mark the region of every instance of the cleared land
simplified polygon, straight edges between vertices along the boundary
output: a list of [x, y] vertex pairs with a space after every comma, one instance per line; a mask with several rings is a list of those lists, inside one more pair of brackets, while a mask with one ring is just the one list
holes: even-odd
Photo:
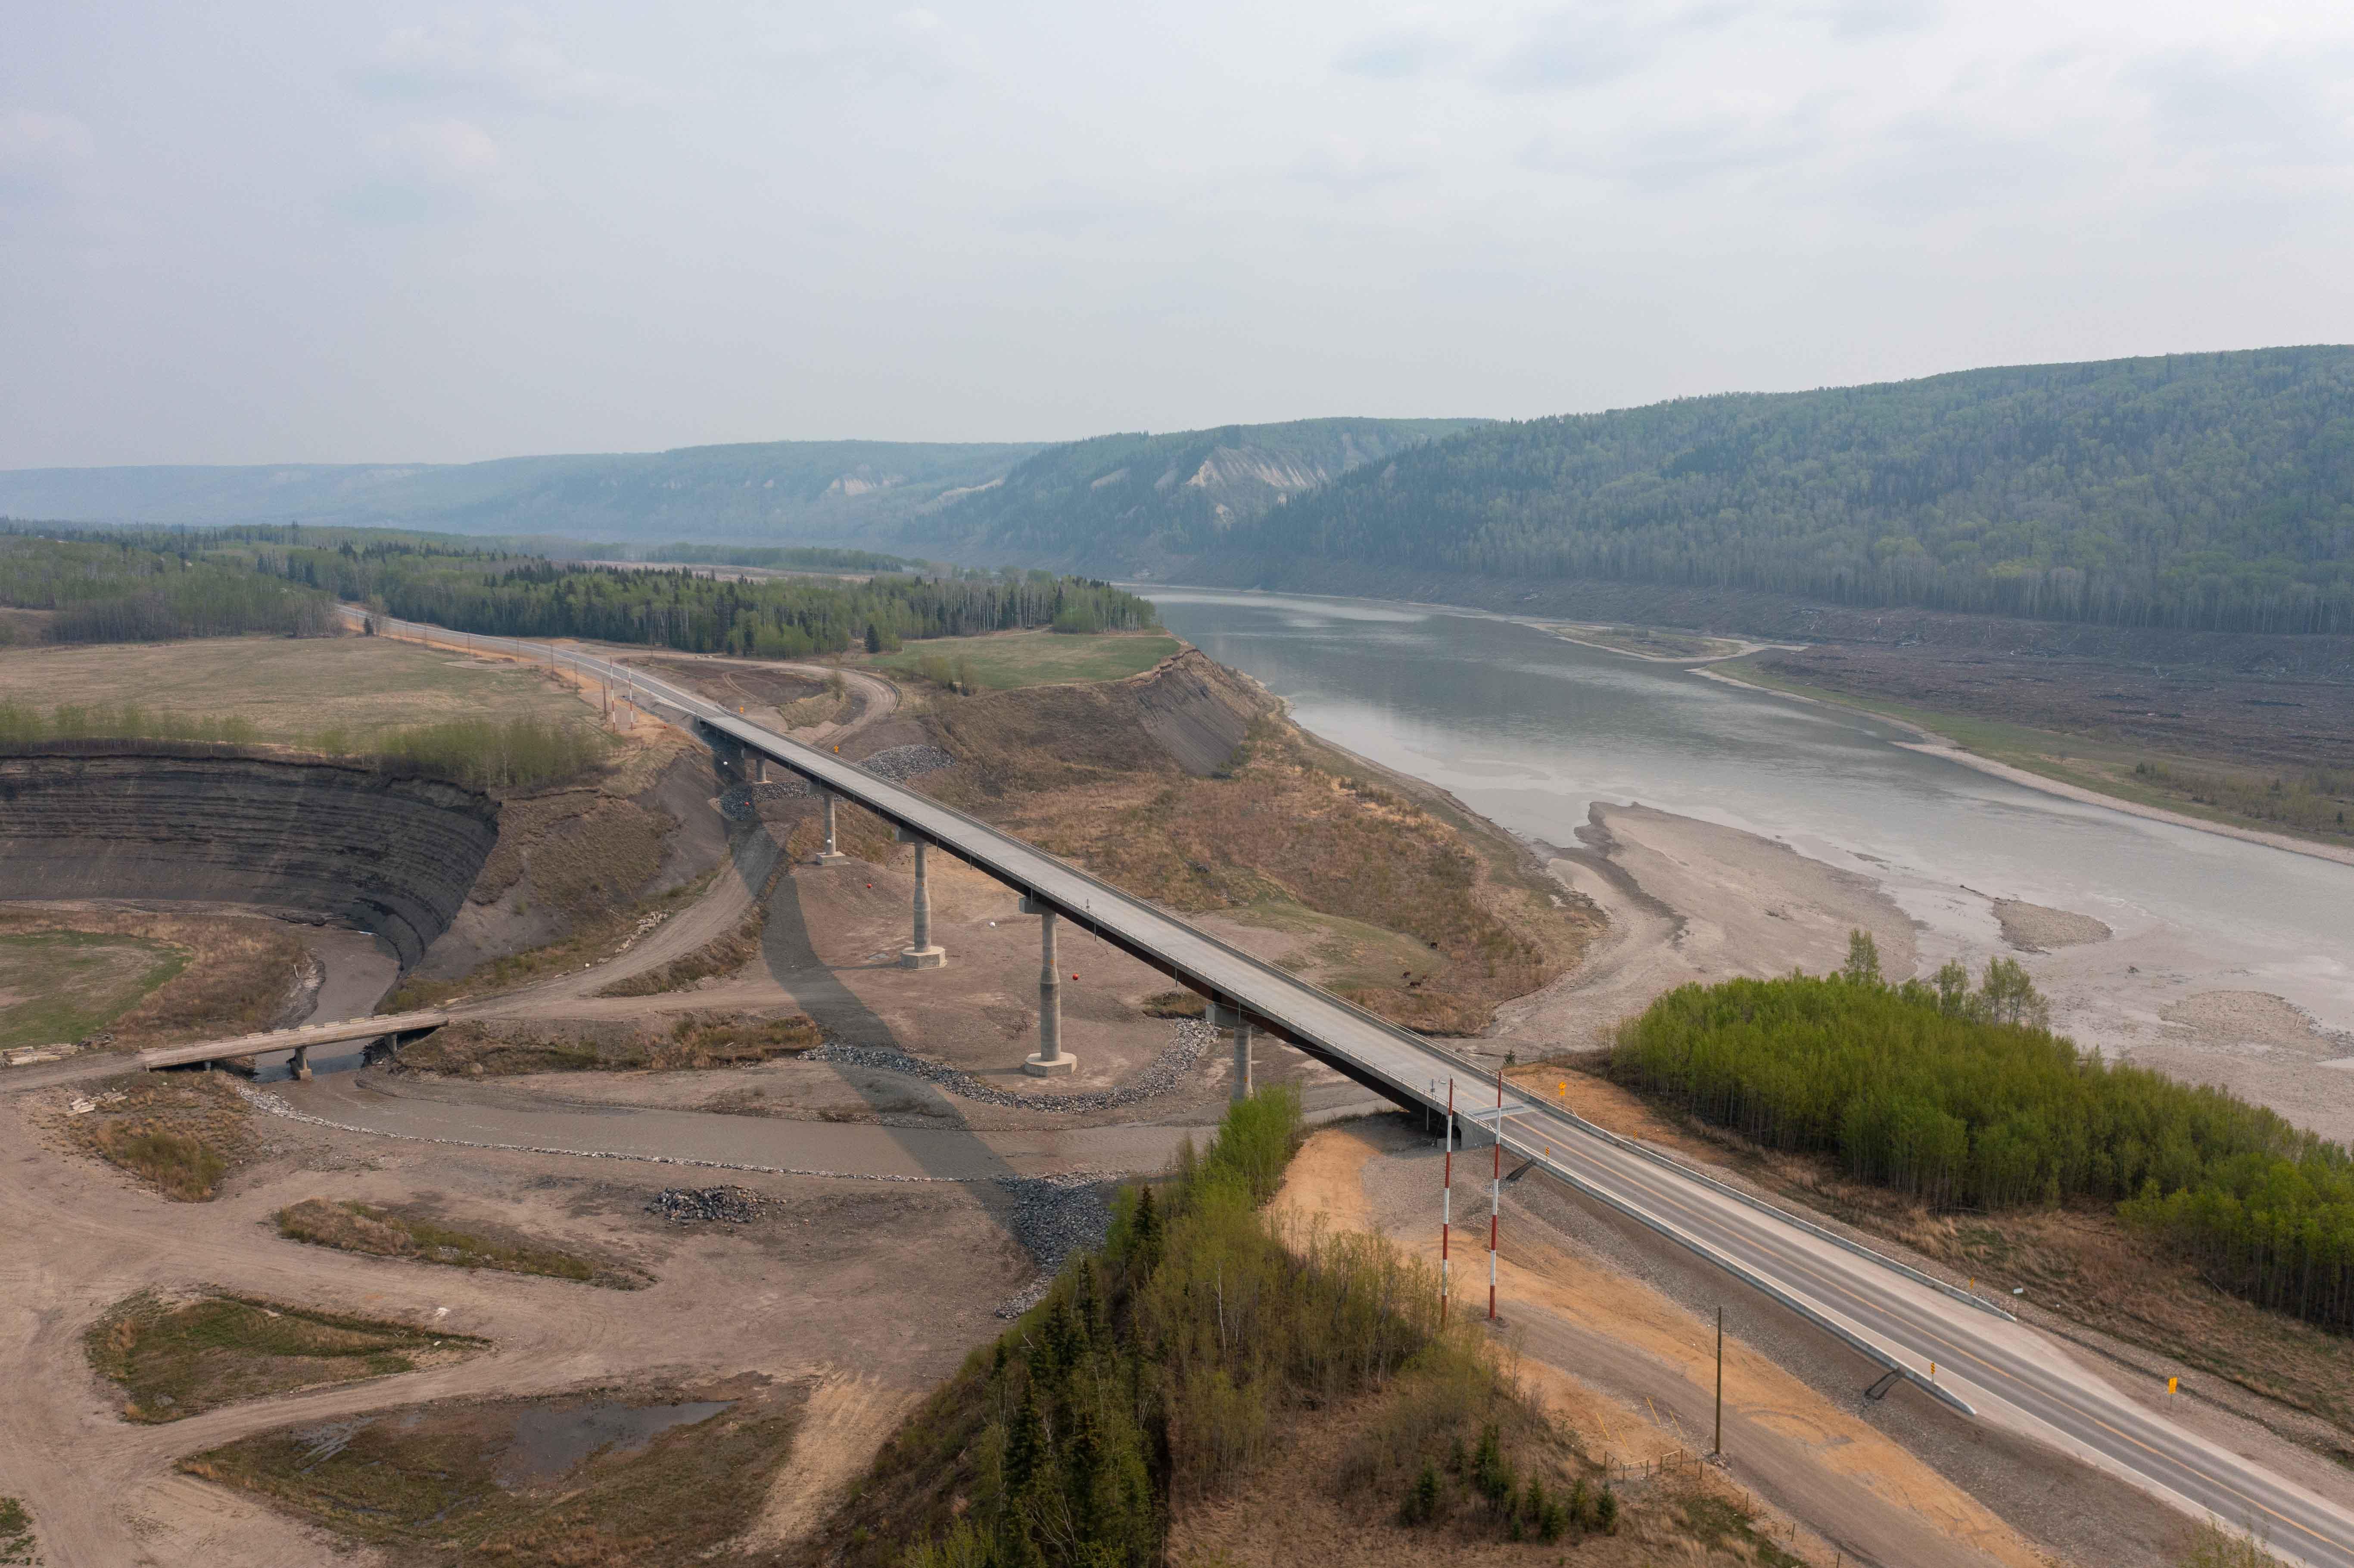
[[89, 1329], [83, 1339], [93, 1369], [122, 1389], [123, 1419], [145, 1424], [181, 1420], [220, 1407], [327, 1384], [386, 1376], [455, 1362], [488, 1346], [471, 1336], [225, 1293], [208, 1293], [183, 1301], [141, 1291], [117, 1304]]
[[157, 988], [178, 974], [187, 962], [187, 954], [154, 941], [77, 931], [57, 931], [0, 937], [0, 1048], [77, 1041], [118, 1018]]
[[539, 671], [511, 661], [473, 659], [445, 650], [377, 637], [320, 638], [232, 637], [154, 644], [59, 645], [0, 649], [0, 689], [37, 706], [137, 707], [190, 716], [247, 719], [263, 741], [302, 745], [334, 726], [356, 745], [381, 732], [453, 720], [576, 722], [587, 712], [577, 695]]
[[928, 639], [907, 642], [899, 652], [866, 659], [873, 667], [905, 676], [924, 674], [926, 661], [944, 661], [953, 673], [961, 663], [975, 687], [994, 692], [1046, 683], [1117, 680], [1142, 673], [1178, 652], [1178, 639], [1162, 632], [1072, 634], [1023, 630], [970, 637]]

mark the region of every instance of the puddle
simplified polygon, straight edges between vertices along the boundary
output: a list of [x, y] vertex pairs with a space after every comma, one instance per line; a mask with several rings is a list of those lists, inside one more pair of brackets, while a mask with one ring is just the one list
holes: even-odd
[[519, 1414], [513, 1425], [512, 1445], [503, 1457], [495, 1478], [502, 1487], [513, 1488], [557, 1478], [600, 1449], [618, 1455], [640, 1451], [664, 1430], [704, 1421], [728, 1408], [733, 1401], [708, 1401], [636, 1406], [608, 1401], [532, 1409]]

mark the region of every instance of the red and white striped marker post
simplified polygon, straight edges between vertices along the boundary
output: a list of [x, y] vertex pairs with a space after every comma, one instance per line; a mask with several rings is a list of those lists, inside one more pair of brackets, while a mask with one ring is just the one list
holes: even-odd
[[1451, 1211], [1451, 1165], [1454, 1117], [1454, 1086], [1451, 1077], [1448, 1081], [1447, 1107], [1444, 1135], [1446, 1150], [1443, 1168], [1441, 1288], [1439, 1308], [1439, 1319], [1442, 1329], [1446, 1321], [1448, 1303]]
[[1490, 1232], [1489, 1241], [1490, 1278], [1488, 1319], [1491, 1321], [1496, 1319], [1498, 1220], [1500, 1206], [1501, 1173], [1500, 1170], [1501, 1140], [1500, 1135], [1503, 1123], [1503, 1075], [1500, 1067], [1497, 1075], [1497, 1094], [1493, 1147], [1494, 1160], [1491, 1181]]

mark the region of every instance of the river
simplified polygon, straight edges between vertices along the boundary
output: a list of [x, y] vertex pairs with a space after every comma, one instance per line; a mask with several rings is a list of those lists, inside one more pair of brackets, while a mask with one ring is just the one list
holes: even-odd
[[[1573, 845], [1592, 801], [1634, 802], [1781, 840], [1803, 854], [1873, 877], [1921, 927], [1925, 964], [2005, 950], [1985, 894], [2089, 914], [2115, 930], [2112, 942], [2025, 959], [2081, 1041], [2131, 1054], [2182, 1036], [2162, 1015], [2201, 992], [2270, 992], [2306, 1011], [2325, 1031], [2354, 1031], [2354, 867], [2049, 795], [1905, 747], [1909, 733], [1871, 717], [1729, 685], [1683, 669], [1594, 650], [1505, 619], [1394, 603], [1157, 588], [1148, 589], [1170, 629], [1285, 697], [1305, 727], [1363, 756], [1444, 789], [1515, 833], [1550, 844]], [[2280, 1063], [2354, 1094], [2354, 1074], [2321, 1065], [2334, 1056], [2354, 1067], [2354, 1038], [2283, 1044], [2260, 1032], [2237, 1044], [2243, 1054], [2288, 1052]]]

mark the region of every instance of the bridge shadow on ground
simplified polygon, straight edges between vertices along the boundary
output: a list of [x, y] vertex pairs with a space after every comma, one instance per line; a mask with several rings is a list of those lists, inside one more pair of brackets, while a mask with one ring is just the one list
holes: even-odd
[[[977, 1171], [1003, 1179], [1020, 1175], [968, 1125], [962, 1104], [936, 1086], [918, 1079], [845, 1065], [836, 1067], [841, 1078], [879, 1114], [907, 1114], [911, 1107], [945, 1124], [903, 1128], [882, 1127], [926, 1174], [965, 1178], [982, 1207], [1018, 1241], [1022, 1239], [1010, 1223], [1015, 1192], [1002, 1181], [971, 1179]], [[809, 1015], [829, 1040], [852, 1044], [907, 1049], [885, 1021], [868, 1007], [816, 953], [801, 901], [799, 877], [807, 868], [796, 867], [778, 884], [769, 905], [760, 956], [772, 980]]]

